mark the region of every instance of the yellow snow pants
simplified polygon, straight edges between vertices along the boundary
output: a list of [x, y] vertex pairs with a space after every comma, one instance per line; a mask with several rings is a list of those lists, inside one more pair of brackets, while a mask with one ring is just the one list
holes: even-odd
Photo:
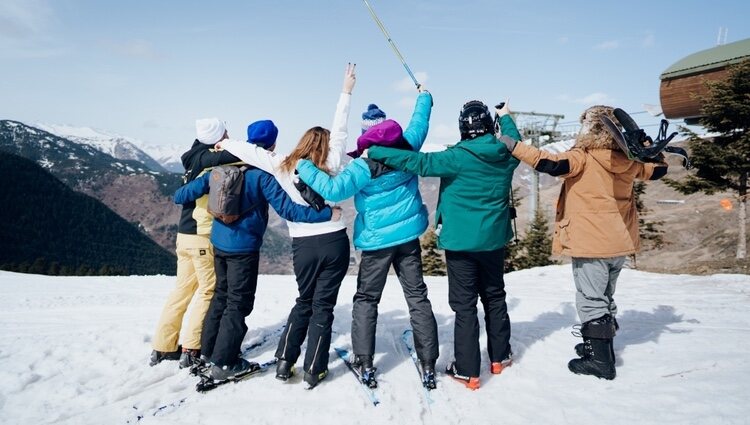
[[176, 242], [177, 266], [177, 277], [175, 287], [169, 295], [163, 309], [153, 340], [153, 349], [158, 351], [169, 352], [176, 350], [184, 316], [192, 300], [191, 311], [187, 325], [182, 337], [182, 346], [186, 349], [200, 349], [203, 322], [213, 296], [216, 280], [214, 268], [214, 252], [208, 235], [193, 235], [178, 233]]

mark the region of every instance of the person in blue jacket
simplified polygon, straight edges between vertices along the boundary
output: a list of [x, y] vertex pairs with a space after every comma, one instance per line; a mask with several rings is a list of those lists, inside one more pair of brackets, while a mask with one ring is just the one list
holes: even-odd
[[416, 352], [419, 357], [425, 388], [435, 388], [434, 368], [438, 353], [437, 326], [422, 273], [421, 247], [418, 239], [428, 226], [428, 214], [418, 188], [418, 177], [413, 174], [394, 170], [359, 156], [370, 146], [379, 145], [419, 151], [427, 136], [432, 105], [432, 94], [420, 88], [412, 118], [405, 132], [394, 120], [386, 120], [367, 129], [358, 139], [358, 149], [348, 155], [355, 157], [342, 172], [335, 176], [330, 176], [306, 160], [299, 161], [297, 169], [300, 179], [329, 201], [338, 202], [353, 196], [357, 215], [354, 225], [354, 247], [362, 252], [356, 292], [353, 299], [352, 324], [352, 343], [355, 359], [353, 363], [360, 373], [362, 381], [374, 388], [377, 384], [373, 362], [378, 307], [389, 270], [392, 264], [401, 284], [409, 310]]
[[[315, 223], [338, 219], [341, 210], [326, 207], [319, 211], [294, 203], [271, 174], [251, 167], [244, 172], [244, 183], [240, 209], [246, 213], [229, 225], [215, 218], [212, 228], [210, 239], [214, 247], [216, 280], [215, 293], [204, 321], [202, 341], [202, 356], [210, 361], [211, 366], [208, 370], [208, 376], [219, 383], [250, 370], [256, 366], [239, 356], [241, 344], [247, 330], [245, 319], [252, 311], [257, 284], [259, 261], [259, 254], [268, 220], [268, 209], [269, 203], [282, 218], [290, 221]], [[175, 203], [180, 204], [191, 202], [209, 192], [209, 172], [177, 190], [174, 197]], [[265, 147], [271, 149], [276, 145]]]

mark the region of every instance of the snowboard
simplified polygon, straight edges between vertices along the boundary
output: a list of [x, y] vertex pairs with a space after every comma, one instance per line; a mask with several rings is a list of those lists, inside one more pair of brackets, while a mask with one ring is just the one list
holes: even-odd
[[678, 133], [674, 132], [667, 136], [668, 120], [661, 120], [659, 132], [655, 140], [648, 136], [637, 124], [628, 113], [619, 108], [615, 108], [613, 113], [624, 129], [621, 131], [609, 117], [605, 116], [600, 117], [601, 122], [623, 152], [627, 155], [629, 159], [641, 162], [660, 162], [660, 154], [665, 153], [681, 156], [684, 168], [690, 168], [689, 158], [686, 151], [681, 148], [667, 145]]

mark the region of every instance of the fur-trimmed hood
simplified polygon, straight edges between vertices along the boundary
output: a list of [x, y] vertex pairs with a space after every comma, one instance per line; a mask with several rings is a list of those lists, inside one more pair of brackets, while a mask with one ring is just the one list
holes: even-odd
[[580, 117], [581, 130], [576, 138], [575, 147], [581, 148], [587, 151], [594, 149], [604, 149], [616, 151], [622, 151], [606, 129], [600, 119], [601, 116], [607, 116], [620, 128], [619, 122], [615, 117], [613, 113], [614, 108], [602, 105], [596, 105], [585, 110]]

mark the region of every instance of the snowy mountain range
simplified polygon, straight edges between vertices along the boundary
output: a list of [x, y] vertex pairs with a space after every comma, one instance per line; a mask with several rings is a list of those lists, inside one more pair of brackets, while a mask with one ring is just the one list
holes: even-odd
[[91, 146], [100, 151], [118, 159], [139, 161], [153, 171], [182, 173], [184, 170], [179, 156], [187, 149], [183, 146], [171, 145], [154, 145], [138, 139], [122, 136], [102, 130], [88, 127], [78, 127], [67, 125], [38, 123], [33, 126], [74, 142]]
[[[16, 121], [0, 120], [0, 150], [32, 160], [46, 169], [72, 189], [89, 195], [99, 200], [129, 222], [135, 224], [164, 248], [173, 249], [180, 208], [173, 203], [169, 197], [182, 182], [178, 174], [154, 170], [141, 161], [132, 159], [119, 159], [101, 150], [103, 146], [117, 150], [105, 143], [93, 144], [77, 142]], [[118, 152], [128, 152], [127, 148]]]

